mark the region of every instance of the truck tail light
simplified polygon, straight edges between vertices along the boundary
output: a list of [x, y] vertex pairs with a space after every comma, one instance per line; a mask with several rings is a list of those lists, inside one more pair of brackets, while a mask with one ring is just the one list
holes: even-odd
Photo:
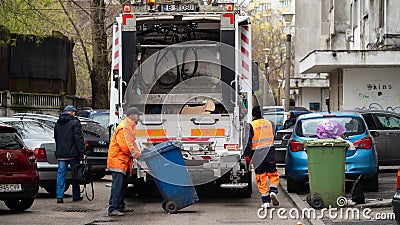
[[124, 13], [128, 13], [131, 12], [131, 6], [129, 5], [123, 5], [123, 11]]
[[353, 145], [354, 143], [355, 148], [368, 149], [370, 149], [372, 146], [372, 138], [368, 136], [368, 137], [363, 138], [354, 142]]
[[291, 140], [289, 143], [290, 146], [293, 153], [294, 152], [303, 151], [304, 149], [304, 147], [301, 143], [301, 142], [295, 140]]
[[235, 151], [238, 150], [238, 144], [224, 144], [224, 149], [231, 150]]
[[47, 162], [47, 157], [46, 153], [45, 148], [35, 148], [34, 151], [34, 155], [35, 155], [38, 162]]

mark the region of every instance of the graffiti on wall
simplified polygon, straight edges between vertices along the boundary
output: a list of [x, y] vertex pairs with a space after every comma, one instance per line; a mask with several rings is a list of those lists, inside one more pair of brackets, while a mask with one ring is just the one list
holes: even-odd
[[360, 106], [354, 107], [354, 109], [383, 110], [396, 112], [400, 113], [400, 93], [395, 93], [395, 92], [391, 83], [380, 81], [371, 81], [367, 83], [362, 89], [358, 89], [353, 91], [353, 95], [358, 104], [359, 103], [363, 104]]

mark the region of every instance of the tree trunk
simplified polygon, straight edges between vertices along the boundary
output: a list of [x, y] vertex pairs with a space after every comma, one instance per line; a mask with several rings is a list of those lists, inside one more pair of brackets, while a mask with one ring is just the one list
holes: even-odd
[[109, 108], [108, 99], [108, 91], [109, 69], [109, 63], [107, 57], [107, 37], [105, 23], [105, 4], [104, 0], [92, 0], [91, 5], [92, 9], [91, 14], [92, 42], [92, 49], [93, 53], [92, 64], [92, 70], [90, 76], [92, 87], [92, 108], [97, 109], [105, 109]]

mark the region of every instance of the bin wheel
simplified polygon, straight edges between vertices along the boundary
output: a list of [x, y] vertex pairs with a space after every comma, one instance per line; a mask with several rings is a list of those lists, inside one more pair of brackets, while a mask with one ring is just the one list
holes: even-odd
[[166, 203], [165, 207], [165, 211], [170, 214], [176, 213], [178, 210], [178, 206], [176, 202], [174, 201], [170, 201]]
[[166, 206], [167, 202], [166, 201], [162, 201], [162, 206], [163, 210], [166, 210]]
[[318, 196], [314, 196], [316, 197], [312, 197], [310, 202], [310, 206], [316, 209], [322, 209], [324, 207], [324, 203], [322, 198]]
[[311, 205], [311, 195], [307, 195], [306, 200], [309, 205]]

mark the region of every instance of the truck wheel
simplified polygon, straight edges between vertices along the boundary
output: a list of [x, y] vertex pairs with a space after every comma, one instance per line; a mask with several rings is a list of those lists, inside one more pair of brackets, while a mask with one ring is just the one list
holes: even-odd
[[165, 206], [165, 210], [168, 214], [172, 214], [177, 212], [178, 210], [178, 206], [176, 202], [174, 201], [170, 201], [168, 202], [167, 202]]
[[27, 198], [25, 199], [11, 199], [5, 200], [5, 203], [8, 208], [13, 211], [19, 212], [24, 211], [31, 207], [34, 201], [34, 198]]

